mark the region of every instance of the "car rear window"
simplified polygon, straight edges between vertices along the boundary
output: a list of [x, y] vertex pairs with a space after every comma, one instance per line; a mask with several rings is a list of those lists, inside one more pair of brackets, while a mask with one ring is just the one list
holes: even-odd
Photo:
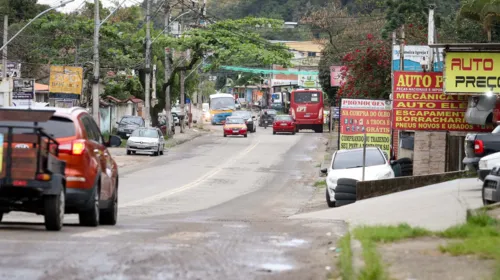
[[227, 124], [241, 124], [245, 123], [244, 119], [240, 118], [227, 118], [226, 123]]
[[249, 118], [251, 117], [251, 113], [246, 111], [237, 111], [232, 113], [232, 116], [245, 118]]
[[[53, 117], [47, 122], [42, 122], [38, 123], [38, 126], [42, 127], [46, 133], [50, 135], [55, 138], [62, 138], [69, 137], [77, 135], [76, 134], [75, 126], [72, 120], [65, 118], [57, 117]], [[33, 123], [26, 122], [10, 121], [0, 121], [0, 126], [33, 126]], [[34, 131], [31, 129], [14, 129], [15, 134], [27, 133], [31, 133]], [[0, 127], [0, 133], [7, 134], [9, 129], [5, 127]]]
[[[358, 168], [363, 166], [363, 150], [361, 149], [359, 150], [354, 150], [350, 151], [340, 152], [336, 154], [333, 162], [332, 169], [341, 169]], [[378, 165], [382, 165], [386, 163], [386, 161], [384, 157], [380, 151], [375, 149], [366, 149], [366, 163], [365, 167], [375, 166]]]
[[297, 103], [319, 103], [320, 99], [320, 94], [322, 93], [315, 91], [316, 92], [302, 91], [300, 92], [295, 92], [294, 95], [294, 102]]
[[281, 121], [291, 121], [293, 120], [291, 116], [287, 115], [280, 115], [276, 117], [276, 120]]
[[157, 130], [153, 129], [137, 129], [135, 130], [134, 130], [131, 136], [134, 137], [155, 138], [158, 138], [159, 136]]

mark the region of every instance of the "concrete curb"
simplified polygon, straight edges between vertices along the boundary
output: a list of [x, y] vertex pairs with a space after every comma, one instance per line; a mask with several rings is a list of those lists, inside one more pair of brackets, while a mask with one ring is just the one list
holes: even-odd
[[480, 212], [488, 211], [500, 208], [500, 202], [497, 203], [481, 207], [474, 209], [468, 209], [466, 212], [466, 219], [468, 219], [472, 216]]

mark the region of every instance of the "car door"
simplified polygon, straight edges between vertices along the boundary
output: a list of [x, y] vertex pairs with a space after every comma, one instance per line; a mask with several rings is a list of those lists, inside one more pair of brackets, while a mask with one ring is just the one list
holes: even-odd
[[79, 120], [83, 127], [82, 127], [86, 137], [86, 149], [89, 157], [87, 160], [91, 161], [85, 164], [85, 168], [88, 169], [85, 173], [90, 174], [89, 178], [92, 178], [92, 185], [101, 173], [100, 167], [101, 163], [99, 154], [97, 150], [97, 145], [95, 141], [95, 136], [88, 115], [85, 114], [81, 116], [80, 115]]
[[94, 143], [94, 152], [97, 154], [100, 161], [101, 181], [101, 193], [100, 200], [109, 200], [113, 193], [113, 187], [114, 185], [112, 181], [113, 175], [113, 167], [108, 149], [107, 148], [100, 130], [94, 120], [88, 115], [87, 119], [90, 125], [90, 127], [94, 136], [92, 140]]

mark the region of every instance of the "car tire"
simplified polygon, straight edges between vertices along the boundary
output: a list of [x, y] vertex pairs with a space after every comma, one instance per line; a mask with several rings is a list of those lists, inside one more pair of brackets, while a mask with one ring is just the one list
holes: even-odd
[[404, 164], [411, 164], [414, 162], [409, 158], [401, 158], [397, 160], [396, 161], [396, 162], [403, 165]]
[[60, 231], [63, 226], [65, 210], [65, 192], [64, 188], [61, 188], [61, 192], [57, 195], [50, 195], [44, 197], [44, 222], [46, 230], [51, 231]]
[[244, 134], [244, 136], [246, 139], [248, 135], [246, 134]]
[[164, 153], [164, 150], [161, 150], [160, 152], [160, 156], [161, 154], [163, 157]]
[[126, 154], [129, 155], [133, 154], [132, 153], [130, 150], [126, 150]]
[[295, 130], [293, 133], [292, 131], [292, 135], [295, 135], [296, 134]]
[[277, 132], [273, 131], [273, 135], [277, 134], [275, 133]]
[[159, 156], [160, 150], [160, 148], [159, 145], [157, 151], [153, 153], [153, 156]]
[[345, 193], [339, 192], [336, 190], [335, 195], [335, 200], [356, 200], [356, 194], [349, 193]]
[[[80, 225], [85, 226], [92, 227], [96, 227], [99, 225], [100, 221], [100, 211], [99, 206], [100, 194], [100, 190], [97, 184], [96, 184], [93, 189], [93, 193], [89, 204], [89, 209], [86, 210], [79, 213], [79, 219]], [[99, 178], [98, 181], [100, 180]]]
[[227, 137], [227, 135], [225, 134], [222, 136]]
[[354, 203], [357, 201], [355, 200], [337, 200], [336, 203], [336, 207], [339, 207]]
[[337, 185], [351, 186], [356, 187], [358, 180], [349, 178], [341, 178], [337, 180]]
[[100, 224], [105, 225], [112, 225], [112, 226], [116, 225], [117, 221], [118, 213], [118, 182], [117, 180], [114, 193], [111, 199], [112, 200], [110, 205], [108, 209], [104, 209], [100, 211]]
[[343, 185], [337, 184], [337, 186], [335, 188], [335, 192], [343, 193], [352, 194], [356, 195], [356, 188], [355, 186], [347, 185]]
[[326, 189], [326, 201], [329, 208], [337, 207], [336, 206], [336, 202], [335, 201], [331, 201], [330, 199], [330, 195], [329, 194], [328, 189]]

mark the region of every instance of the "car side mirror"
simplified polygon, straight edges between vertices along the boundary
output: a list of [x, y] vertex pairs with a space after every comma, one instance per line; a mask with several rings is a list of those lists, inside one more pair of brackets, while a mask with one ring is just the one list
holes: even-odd
[[120, 122], [116, 122], [116, 124], [120, 125]]
[[327, 175], [328, 173], [328, 169], [326, 168], [324, 168], [320, 170], [322, 174], [323, 174]]
[[120, 146], [122, 141], [121, 138], [115, 135], [111, 135], [107, 143], [107, 146], [110, 147], [118, 147]]

